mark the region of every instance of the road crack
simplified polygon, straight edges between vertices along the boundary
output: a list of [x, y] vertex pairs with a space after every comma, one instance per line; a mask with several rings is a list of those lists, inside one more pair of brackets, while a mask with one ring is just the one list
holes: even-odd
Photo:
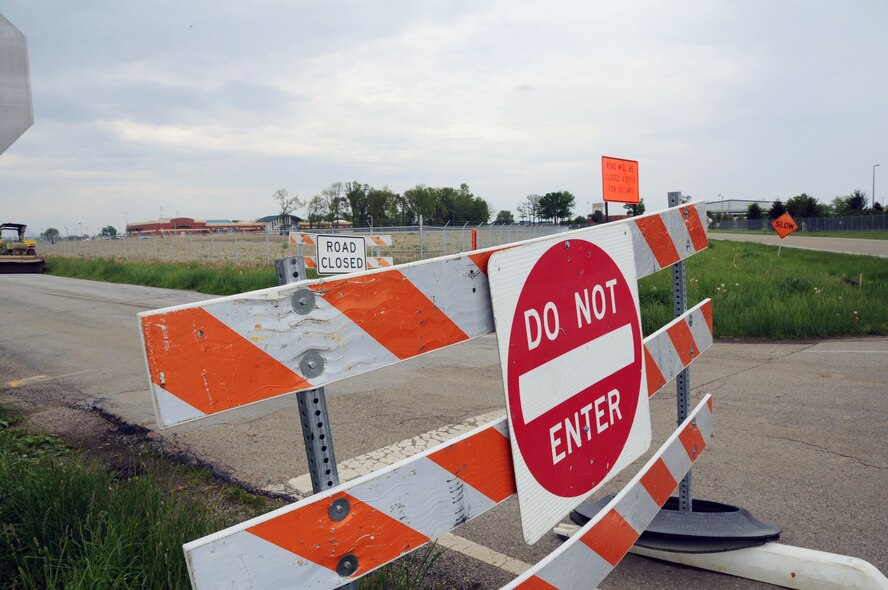
[[779, 440], [799, 443], [819, 450], [826, 453], [839, 457], [850, 459], [864, 466], [881, 470], [888, 470], [888, 466], [883, 466], [871, 464], [857, 457], [837, 452], [822, 446], [802, 440], [786, 437], [768, 436], [766, 437], [772, 440]]

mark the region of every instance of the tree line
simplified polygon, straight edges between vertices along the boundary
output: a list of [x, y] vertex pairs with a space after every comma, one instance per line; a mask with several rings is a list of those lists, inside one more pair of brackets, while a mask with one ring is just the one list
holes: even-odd
[[779, 199], [773, 201], [771, 206], [766, 212], [756, 202], [748, 206], [746, 218], [751, 220], [768, 219], [776, 219], [788, 211], [793, 218], [806, 218], [884, 214], [883, 204], [877, 202], [871, 207], [867, 207], [868, 199], [866, 192], [859, 190], [854, 190], [850, 194], [842, 196], [836, 196], [830, 204], [821, 203], [815, 198], [804, 193], [793, 197], [784, 202]]
[[473, 193], [467, 184], [463, 183], [458, 188], [448, 187], [432, 187], [419, 184], [399, 194], [385, 186], [378, 188], [355, 181], [334, 183], [306, 201], [296, 195], [290, 196], [285, 189], [280, 189], [273, 194], [273, 198], [278, 202], [282, 221], [297, 209], [305, 207], [307, 221], [311, 227], [327, 222], [335, 226], [346, 220], [356, 226], [414, 225], [422, 218], [425, 223], [443, 225], [456, 222], [481, 224], [489, 221], [491, 214], [490, 206], [485, 199]]

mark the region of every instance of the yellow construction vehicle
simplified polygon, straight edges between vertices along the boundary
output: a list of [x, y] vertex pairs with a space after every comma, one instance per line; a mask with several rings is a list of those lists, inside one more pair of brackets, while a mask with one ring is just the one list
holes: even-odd
[[26, 224], [4, 223], [0, 225], [0, 274], [9, 273], [43, 273], [45, 269], [45, 259], [36, 254], [36, 240], [25, 239]]

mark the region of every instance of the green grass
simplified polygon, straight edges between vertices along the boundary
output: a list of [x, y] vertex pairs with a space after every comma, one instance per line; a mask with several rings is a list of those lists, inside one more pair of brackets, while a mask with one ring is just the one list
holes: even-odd
[[[736, 242], [712, 241], [708, 249], [687, 261], [689, 306], [707, 297], [713, 298], [715, 335], [722, 338], [799, 339], [888, 334], [888, 263], [882, 258], [786, 248], [779, 254], [775, 246]], [[208, 267], [195, 264], [167, 264], [98, 259], [53, 258], [49, 261], [50, 273], [62, 276], [198, 291], [206, 294], [226, 295], [274, 286], [278, 282], [274, 270], [227, 267]], [[644, 330], [649, 334], [672, 319], [671, 271], [664, 271], [640, 281], [639, 289]], [[855, 280], [863, 273], [864, 287], [858, 288], [842, 280], [844, 274]]]
[[246, 268], [230, 266], [206, 266], [195, 263], [171, 263], [137, 262], [111, 258], [83, 258], [51, 257], [47, 259], [48, 273], [53, 275], [94, 280], [115, 283], [133, 284], [174, 289], [188, 290], [217, 295], [228, 295], [270, 287], [277, 285], [277, 276], [274, 268]]
[[[856, 239], [875, 239], [888, 240], [888, 231], [870, 230], [858, 231], [797, 231], [792, 236], [809, 237], [849, 238]], [[770, 235], [777, 235], [775, 231], [771, 230], [753, 230], [731, 229], [714, 229], [712, 228], [707, 231], [714, 234], [722, 233], [745, 234]]]
[[434, 586], [429, 579], [429, 574], [435, 563], [445, 551], [433, 542], [425, 546], [359, 580], [359, 590], [420, 590]]
[[[777, 256], [777, 247], [750, 243], [711, 241], [708, 250], [687, 260], [688, 305], [692, 306], [707, 297], [712, 298], [715, 336], [725, 338], [800, 339], [888, 334], [888, 261], [882, 258], [786, 248]], [[671, 272], [661, 272], [640, 281], [639, 290], [644, 332], [650, 333], [670, 321], [672, 314]], [[856, 281], [862, 272], [864, 279], [862, 288], [844, 281], [844, 274]]]
[[[219, 484], [208, 470], [191, 469], [164, 461], [150, 451], [132, 452], [124, 465], [111, 469], [86, 458], [56, 437], [42, 433], [32, 434], [14, 427], [23, 420], [15, 410], [0, 401], [0, 587], [11, 590], [188, 589], [190, 584], [181, 545], [269, 510], [268, 501], [232, 485]], [[428, 574], [443, 551], [433, 543], [359, 580], [361, 590], [419, 590], [432, 587]]]
[[226, 524], [222, 515], [199, 494], [189, 494], [186, 487], [176, 485], [186, 468], [177, 466], [161, 468], [134, 455], [128, 469], [112, 471], [79, 455], [57, 438], [44, 434], [29, 434], [11, 427], [18, 420], [8, 408], [0, 407], [0, 577], [4, 588], [16, 589], [190, 588], [181, 547], [183, 543], [221, 529]]

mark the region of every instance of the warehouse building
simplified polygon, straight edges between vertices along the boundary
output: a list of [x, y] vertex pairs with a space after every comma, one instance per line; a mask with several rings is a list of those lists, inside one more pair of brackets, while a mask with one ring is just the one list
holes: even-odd
[[265, 232], [267, 228], [266, 224], [257, 221], [221, 220], [197, 220], [185, 217], [175, 217], [177, 218], [160, 219], [142, 222], [128, 223], [126, 229], [128, 235], [188, 235], [222, 233], [244, 233]]

